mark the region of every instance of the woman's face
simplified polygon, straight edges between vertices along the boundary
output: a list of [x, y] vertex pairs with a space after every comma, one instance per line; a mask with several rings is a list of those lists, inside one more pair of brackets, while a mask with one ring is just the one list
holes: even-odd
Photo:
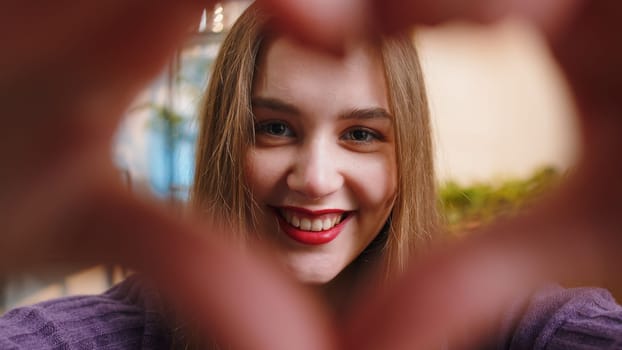
[[386, 85], [380, 57], [371, 50], [364, 48], [354, 49], [341, 59], [308, 50], [284, 38], [278, 38], [270, 43], [263, 55], [254, 84], [252, 99], [257, 141], [246, 156], [246, 180], [259, 207], [258, 219], [260, 235], [274, 241], [285, 265], [304, 283], [325, 283], [331, 280], [358, 256], [378, 234], [389, 216], [396, 195], [397, 173], [393, 118], [389, 113]]

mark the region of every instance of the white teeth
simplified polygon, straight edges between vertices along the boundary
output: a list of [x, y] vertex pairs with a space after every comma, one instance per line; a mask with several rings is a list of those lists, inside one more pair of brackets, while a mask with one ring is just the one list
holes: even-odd
[[300, 222], [300, 229], [307, 231], [309, 231], [311, 228], [311, 222], [309, 219], [303, 218]]
[[315, 218], [311, 218], [305, 217], [301, 218], [297, 216], [293, 212], [286, 210], [281, 210], [280, 212], [282, 217], [291, 225], [302, 230], [307, 231], [319, 232], [328, 230], [339, 224], [341, 221], [341, 216], [334, 214], [330, 214], [326, 216]]
[[322, 231], [323, 225], [323, 221], [320, 219], [314, 219], [312, 222], [311, 231], [313, 231], [317, 232]]
[[328, 219], [329, 218], [325, 219], [324, 219], [322, 223], [322, 228], [323, 230], [327, 230], [334, 226], [334, 220]]
[[296, 228], [300, 227], [300, 219], [297, 217], [292, 215], [291, 218], [291, 219], [286, 218], [289, 223], [293, 225], [291, 226], [298, 227]]

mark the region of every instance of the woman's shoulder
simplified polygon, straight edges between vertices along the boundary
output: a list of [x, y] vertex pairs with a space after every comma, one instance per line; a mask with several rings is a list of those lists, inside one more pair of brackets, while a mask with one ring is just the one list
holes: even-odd
[[528, 302], [508, 313], [505, 321], [504, 339], [496, 348], [507, 349], [566, 349], [570, 350], [587, 349], [622, 349], [622, 308], [607, 290], [598, 288], [564, 288], [557, 286], [547, 286], [533, 295]]
[[0, 317], [0, 349], [49, 349], [54, 348], [81, 349], [85, 348], [94, 349], [163, 349], [168, 347], [170, 337], [161, 312], [162, 307], [156, 293], [144, 287], [138, 278], [132, 277], [112, 288], [103, 294], [65, 297], [11, 310]]

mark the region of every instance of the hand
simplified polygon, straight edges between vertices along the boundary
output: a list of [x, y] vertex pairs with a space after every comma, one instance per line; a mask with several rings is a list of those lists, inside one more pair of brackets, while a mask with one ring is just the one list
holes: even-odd
[[[341, 22], [336, 18], [349, 12], [343, 9], [351, 2], [342, 3], [322, 24], [327, 28], [336, 28], [342, 23], [355, 23], [355, 28], [365, 28], [359, 23], [377, 23], [376, 30], [396, 31], [417, 23], [434, 24], [457, 18], [464, 18], [482, 22], [492, 21], [507, 13], [522, 15], [543, 30], [549, 41], [551, 49], [571, 85], [579, 112], [582, 142], [582, 156], [577, 168], [565, 184], [529, 212], [517, 218], [498, 223], [464, 242], [440, 251], [416, 264], [384, 298], [371, 293], [362, 297], [360, 312], [352, 316], [353, 321], [349, 328], [349, 343], [356, 349], [396, 349], [433, 348], [447, 342], [472, 343], [488, 331], [497, 317], [512, 300], [526, 297], [540, 282], [549, 279], [578, 284], [602, 284], [618, 292], [622, 291], [622, 281], [617, 270], [622, 262], [619, 250], [622, 245], [621, 227], [622, 163], [616, 159], [615, 151], [622, 148], [622, 72], [618, 63], [622, 58], [622, 45], [619, 40], [621, 5], [615, 1], [556, 0], [544, 2], [516, 1], [395, 1], [371, 1], [376, 10]], [[291, 13], [289, 23], [300, 23], [297, 28], [309, 42], [331, 47], [340, 42], [332, 35], [328, 40], [312, 26], [306, 27], [310, 20], [293, 20]], [[317, 18], [309, 9], [294, 16]], [[327, 3], [321, 13], [332, 12]]]
[[[213, 332], [216, 338], [237, 348], [256, 349], [331, 349], [332, 336], [327, 318], [310, 298], [265, 258], [253, 258], [204, 233], [214, 229], [178, 219], [156, 203], [136, 198], [127, 191], [111, 161], [110, 153], [113, 135], [124, 110], [136, 95], [159, 71], [190, 30], [198, 23], [201, 7], [189, 1], [135, 0], [37, 2], [4, 0], [0, 14], [0, 104], [2, 108], [0, 135], [0, 220], [2, 224], [0, 274], [55, 263], [121, 263], [144, 271], [182, 311]], [[277, 335], [279, 329], [288, 331]]]
[[[182, 309], [236, 348], [336, 348], [337, 338], [325, 312], [264, 258], [251, 257], [228, 247], [226, 243], [200, 236], [198, 232], [209, 228], [173, 218], [157, 205], [131, 197], [118, 182], [109, 155], [112, 136], [121, 114], [138, 90], [157, 72], [196, 19], [197, 6], [184, 2], [134, 0], [95, 4], [67, 1], [61, 4], [35, 6], [16, 1], [6, 4], [0, 16], [2, 54], [0, 78], [0, 100], [4, 107], [0, 157], [3, 163], [0, 201], [4, 228], [0, 269], [7, 271], [53, 261], [126, 263], [146, 271]], [[617, 116], [620, 72], [616, 70], [621, 50], [615, 39], [617, 4], [613, 1], [556, 1], [547, 10], [533, 2], [533, 8], [517, 8], [548, 30], [553, 48], [575, 91], [580, 110], [585, 152], [578, 170], [565, 187], [529, 215], [500, 224], [466, 242], [428, 258], [413, 268], [387, 297], [372, 295], [348, 327], [346, 342], [356, 348], [428, 348], [445, 340], [485, 331], [507, 300], [523, 295], [541, 279], [561, 275], [567, 266], [576, 267], [574, 280], [616, 276], [606, 268], [619, 261], [615, 248], [620, 246], [617, 197], [621, 166], [608, 156], [619, 147], [620, 122]], [[313, 16], [318, 12], [302, 11], [295, 0], [264, 0], [283, 15], [285, 25], [309, 42], [337, 49], [341, 40], [334, 30], [343, 28], [346, 35], [365, 35], [363, 23], [377, 23], [379, 28], [395, 30], [414, 23], [435, 23], [460, 16], [486, 22], [515, 6], [514, 1], [499, 1], [504, 7], [489, 10], [486, 2], [456, 12], [453, 2], [386, 1], [388, 11], [373, 12], [363, 7], [347, 13], [349, 1], [340, 2], [341, 12], [324, 7], [324, 16]], [[448, 300], [443, 293], [460, 289], [459, 299]], [[404, 9], [396, 18], [391, 9]], [[256, 303], [256, 295], [262, 295], [262, 303]], [[382, 25], [390, 18], [394, 26]], [[322, 18], [324, 26], [313, 26]]]

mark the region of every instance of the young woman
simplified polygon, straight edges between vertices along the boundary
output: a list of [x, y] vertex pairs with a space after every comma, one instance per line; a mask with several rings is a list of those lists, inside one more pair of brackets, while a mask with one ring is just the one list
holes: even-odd
[[[338, 315], [365, 284], [366, 278], [379, 270], [386, 281], [399, 274], [416, 251], [424, 247], [437, 228], [436, 202], [428, 114], [424, 84], [415, 50], [409, 37], [381, 38], [371, 42], [351, 43], [341, 57], [327, 56], [307, 49], [270, 28], [270, 17], [251, 6], [240, 18], [227, 37], [216, 61], [203, 108], [191, 205], [210, 218], [217, 217], [239, 234], [239, 241], [250, 246], [257, 240], [271, 244], [283, 264], [300, 282], [319, 289]], [[58, 347], [130, 349], [140, 347], [163, 349], [193, 346], [204, 348], [206, 342], [164, 310], [156, 295], [132, 279], [99, 296], [71, 297], [11, 311], [0, 320], [0, 348], [49, 348]], [[496, 348], [586, 348], [622, 329], [622, 311], [607, 293], [599, 290], [564, 290], [553, 288], [512, 310], [491, 341]]]
[[[352, 43], [340, 58], [315, 52], [271, 30], [270, 17], [251, 6], [239, 19], [225, 40], [215, 64], [202, 112], [192, 204], [209, 215], [216, 214], [241, 232], [249, 232], [251, 237], [271, 243], [285, 266], [303, 283], [320, 286], [325, 298], [338, 315], [369, 281], [368, 277], [378, 272], [385, 281], [400, 274], [417, 250], [424, 249], [438, 227], [429, 116], [424, 82], [416, 50], [410, 37], [378, 38], [375, 42]], [[565, 290], [557, 287], [550, 287], [508, 311], [496, 334], [484, 343], [493, 348], [534, 348], [541, 344], [553, 344], [562, 348], [592, 346], [595, 338], [622, 332], [622, 310], [606, 291], [591, 289]]]
[[405, 37], [378, 40], [374, 43], [353, 43], [341, 59], [318, 53], [275, 33], [268, 32], [269, 18], [251, 6], [238, 20], [226, 39], [215, 62], [202, 113], [192, 199], [194, 207], [222, 218], [242, 232], [251, 232], [258, 238], [272, 243], [286, 266], [304, 283], [326, 285], [331, 294], [353, 286], [355, 277], [381, 267], [388, 277], [402, 269], [409, 257], [429, 239], [437, 224], [433, 168], [428, 109], [424, 83], [416, 51], [410, 39]]

